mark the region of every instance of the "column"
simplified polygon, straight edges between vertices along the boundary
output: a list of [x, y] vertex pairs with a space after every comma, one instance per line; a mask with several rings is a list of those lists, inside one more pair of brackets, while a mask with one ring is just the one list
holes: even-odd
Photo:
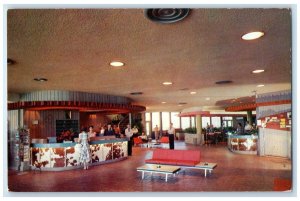
[[251, 126], [253, 124], [252, 119], [252, 111], [247, 111], [247, 120]]
[[129, 124], [131, 128], [132, 124], [131, 126], [132, 123], [132, 116], [130, 112], [129, 114]]
[[200, 114], [197, 114], [196, 117], [196, 125], [197, 133], [199, 141], [199, 143], [197, 140], [197, 143], [202, 144], [202, 118]]

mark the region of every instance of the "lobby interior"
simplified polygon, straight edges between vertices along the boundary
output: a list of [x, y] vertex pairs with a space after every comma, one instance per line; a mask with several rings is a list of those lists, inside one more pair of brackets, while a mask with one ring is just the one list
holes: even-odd
[[[194, 8], [189, 9], [11, 9], [7, 10], [7, 98], [9, 114], [9, 121], [17, 119], [12, 127], [9, 122], [7, 141], [11, 140], [15, 129], [28, 123], [31, 137], [52, 137], [51, 134], [41, 133], [42, 129], [36, 127], [43, 124], [43, 114], [38, 121], [35, 111], [63, 110], [63, 100], [57, 105], [46, 106], [28, 106], [28, 114], [22, 105], [12, 105], [18, 102], [24, 103], [26, 93], [33, 96], [33, 100], [41, 100], [40, 96], [35, 97], [33, 93], [54, 91], [87, 93], [87, 100], [93, 98], [90, 94], [108, 95], [114, 101], [129, 103], [132, 107], [126, 108], [113, 105], [98, 106], [69, 106], [64, 108], [68, 111], [80, 108], [76, 115], [80, 121], [99, 123], [100, 120], [89, 120], [107, 115], [135, 112], [142, 116], [143, 130], [150, 138], [155, 125], [154, 114], [160, 114], [157, 121], [162, 131], [167, 129], [174, 113], [180, 119], [174, 128], [184, 130], [182, 118], [188, 118], [189, 127], [205, 128], [207, 123], [203, 119], [216, 117], [220, 118], [220, 127], [223, 126], [223, 117], [233, 117], [241, 116], [248, 120], [250, 115], [251, 122], [261, 127], [269, 106], [286, 114], [291, 111], [292, 73], [291, 53], [292, 35], [291, 9], [259, 8], [230, 9], [226, 8]], [[285, 156], [264, 152], [258, 142], [256, 154], [240, 154], [230, 150], [227, 141], [213, 144], [201, 139], [195, 143], [188, 143], [178, 137], [175, 141], [175, 150], [197, 150], [201, 152], [201, 161], [217, 163], [217, 167], [205, 178], [203, 170], [185, 169], [165, 182], [163, 175], [147, 175], [143, 180], [136, 168], [144, 164], [146, 159], [151, 158], [153, 151], [159, 148], [136, 145], [132, 148], [132, 156], [117, 162], [91, 166], [89, 170], [75, 169], [64, 171], [42, 171], [34, 169], [27, 171], [20, 171], [9, 167], [9, 155], [7, 159], [7, 188], [10, 193], [29, 192], [120, 192], [149, 193], [178, 192], [184, 193], [195, 192], [205, 193], [222, 192], [256, 193], [293, 192], [294, 178], [293, 132], [290, 124], [284, 129], [290, 132], [288, 152]], [[254, 40], [244, 39], [244, 35], [250, 32], [260, 32], [260, 36]], [[276, 186], [278, 181], [288, 182], [290, 189], [286, 189]], [[168, 113], [169, 117], [164, 121], [163, 113]], [[15, 117], [10, 116], [14, 111], [18, 111]], [[235, 128], [237, 122], [229, 124]], [[147, 115], [151, 116], [149, 121]]]

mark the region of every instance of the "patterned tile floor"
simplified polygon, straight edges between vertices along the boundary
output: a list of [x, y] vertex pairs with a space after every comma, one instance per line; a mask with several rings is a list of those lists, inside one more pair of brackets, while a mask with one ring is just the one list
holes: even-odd
[[8, 174], [8, 185], [9, 191], [16, 192], [217, 192], [269, 192], [273, 190], [274, 179], [277, 178], [291, 179], [292, 175], [291, 165], [291, 161], [287, 159], [278, 157], [261, 157], [254, 155], [241, 155], [230, 152], [225, 145], [221, 145], [201, 146], [187, 145], [183, 142], [176, 142], [175, 149], [201, 149], [201, 161], [213, 162], [218, 164], [217, 168], [209, 175], [205, 179], [203, 170], [187, 169], [181, 172], [175, 177], [170, 177], [166, 183], [163, 175], [155, 174], [151, 177], [147, 173], [144, 180], [141, 179], [141, 172], [136, 172], [136, 167], [143, 165], [146, 158], [150, 158], [153, 150], [148, 148], [133, 147], [133, 155], [126, 160], [114, 163], [91, 167], [87, 170], [78, 169], [61, 172], [47, 172], [31, 171], [19, 173], [10, 170]]

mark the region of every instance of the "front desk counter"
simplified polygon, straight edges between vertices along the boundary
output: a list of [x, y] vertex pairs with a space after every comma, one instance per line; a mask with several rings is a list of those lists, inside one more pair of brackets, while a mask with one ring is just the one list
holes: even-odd
[[227, 146], [228, 144], [228, 149], [232, 151], [233, 152], [241, 154], [248, 154], [257, 155], [257, 149], [258, 136], [256, 135], [238, 135], [232, 134], [234, 135], [228, 135], [228, 141]]
[[[32, 169], [38, 169], [48, 171], [60, 171], [74, 169], [84, 167], [79, 162], [80, 150], [80, 146], [76, 145], [78, 143], [50, 143], [46, 144], [31, 144], [30, 153], [31, 155], [30, 162]], [[97, 165], [106, 163], [115, 162], [128, 158], [128, 146], [127, 148], [128, 140], [125, 138], [114, 138], [116, 139], [100, 140], [96, 140], [89, 143], [90, 144], [92, 160], [89, 165]]]

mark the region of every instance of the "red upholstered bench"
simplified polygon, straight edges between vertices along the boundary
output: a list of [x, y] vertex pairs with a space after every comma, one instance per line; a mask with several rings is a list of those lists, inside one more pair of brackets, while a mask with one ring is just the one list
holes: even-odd
[[200, 151], [194, 150], [171, 150], [161, 149], [157, 149], [153, 151], [153, 154], [152, 159], [149, 159], [145, 161], [146, 163], [157, 164], [173, 165], [180, 166], [189, 166], [193, 167], [199, 163], [200, 163]]

